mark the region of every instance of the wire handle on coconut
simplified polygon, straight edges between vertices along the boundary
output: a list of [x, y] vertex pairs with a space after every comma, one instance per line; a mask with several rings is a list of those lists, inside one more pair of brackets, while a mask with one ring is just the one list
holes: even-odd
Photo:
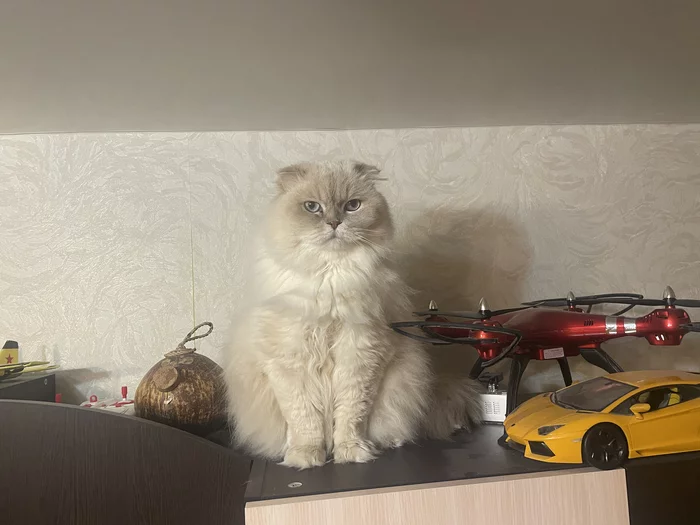
[[[196, 348], [190, 348], [185, 346], [186, 343], [208, 336], [213, 330], [213, 324], [210, 322], [203, 322], [192, 329], [183, 340], [177, 345], [176, 349], [165, 354], [166, 358], [178, 359], [182, 356], [196, 352]], [[196, 336], [193, 334], [203, 326], [209, 326], [209, 330], [205, 333]]]
[[[192, 329], [183, 340], [180, 344], [183, 346], [187, 343], [207, 336], [213, 331], [213, 324], [210, 322], [203, 322]], [[206, 333], [195, 336], [193, 334], [197, 332], [202, 326], [208, 326], [209, 330]]]

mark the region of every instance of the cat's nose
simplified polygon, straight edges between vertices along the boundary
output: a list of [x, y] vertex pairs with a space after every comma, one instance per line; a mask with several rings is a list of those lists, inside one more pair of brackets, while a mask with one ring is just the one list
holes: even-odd
[[337, 228], [341, 223], [341, 221], [331, 221], [326, 224], [329, 224], [332, 228], [334, 230], [338, 229]]

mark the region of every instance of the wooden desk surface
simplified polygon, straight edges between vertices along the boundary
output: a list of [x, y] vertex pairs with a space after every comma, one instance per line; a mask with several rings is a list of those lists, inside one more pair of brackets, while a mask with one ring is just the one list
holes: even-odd
[[320, 468], [300, 472], [273, 463], [260, 460], [254, 461], [246, 494], [246, 502], [351, 491], [424, 484], [428, 483], [475, 479], [570, 469], [576, 466], [547, 464], [524, 458], [521, 454], [498, 444], [498, 439], [503, 433], [501, 425], [486, 424], [472, 432], [457, 434], [451, 442], [431, 442], [407, 446], [386, 452], [373, 462], [364, 464], [337, 465], [330, 463]]

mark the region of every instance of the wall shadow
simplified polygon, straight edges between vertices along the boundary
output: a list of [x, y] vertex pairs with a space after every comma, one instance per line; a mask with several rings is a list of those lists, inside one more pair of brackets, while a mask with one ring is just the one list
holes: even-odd
[[[426, 309], [431, 299], [435, 301], [441, 310], [477, 310], [480, 298], [485, 298], [491, 309], [517, 306], [523, 299], [524, 285], [529, 275], [533, 255], [527, 234], [523, 226], [505, 214], [487, 210], [478, 210], [447, 206], [441, 206], [425, 210], [406, 225], [397, 240], [400, 253], [400, 266], [407, 283], [415, 290], [414, 303], [417, 308]], [[438, 368], [452, 373], [467, 374], [478, 355], [472, 347], [460, 345], [430, 347]], [[503, 372], [507, 380], [508, 359], [490, 370]]]

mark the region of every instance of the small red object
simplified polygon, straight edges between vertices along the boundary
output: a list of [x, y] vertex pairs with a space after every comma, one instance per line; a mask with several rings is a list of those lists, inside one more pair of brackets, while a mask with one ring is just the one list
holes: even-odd
[[61, 393], [57, 393], [55, 396], [55, 402], [57, 403], [61, 403], [62, 401], [62, 395]]
[[122, 386], [121, 388], [122, 400], [121, 400], [117, 402], [112, 405], [116, 407], [121, 407], [126, 405], [133, 404], [133, 400], [128, 399], [127, 396], [128, 391], [127, 386]]

